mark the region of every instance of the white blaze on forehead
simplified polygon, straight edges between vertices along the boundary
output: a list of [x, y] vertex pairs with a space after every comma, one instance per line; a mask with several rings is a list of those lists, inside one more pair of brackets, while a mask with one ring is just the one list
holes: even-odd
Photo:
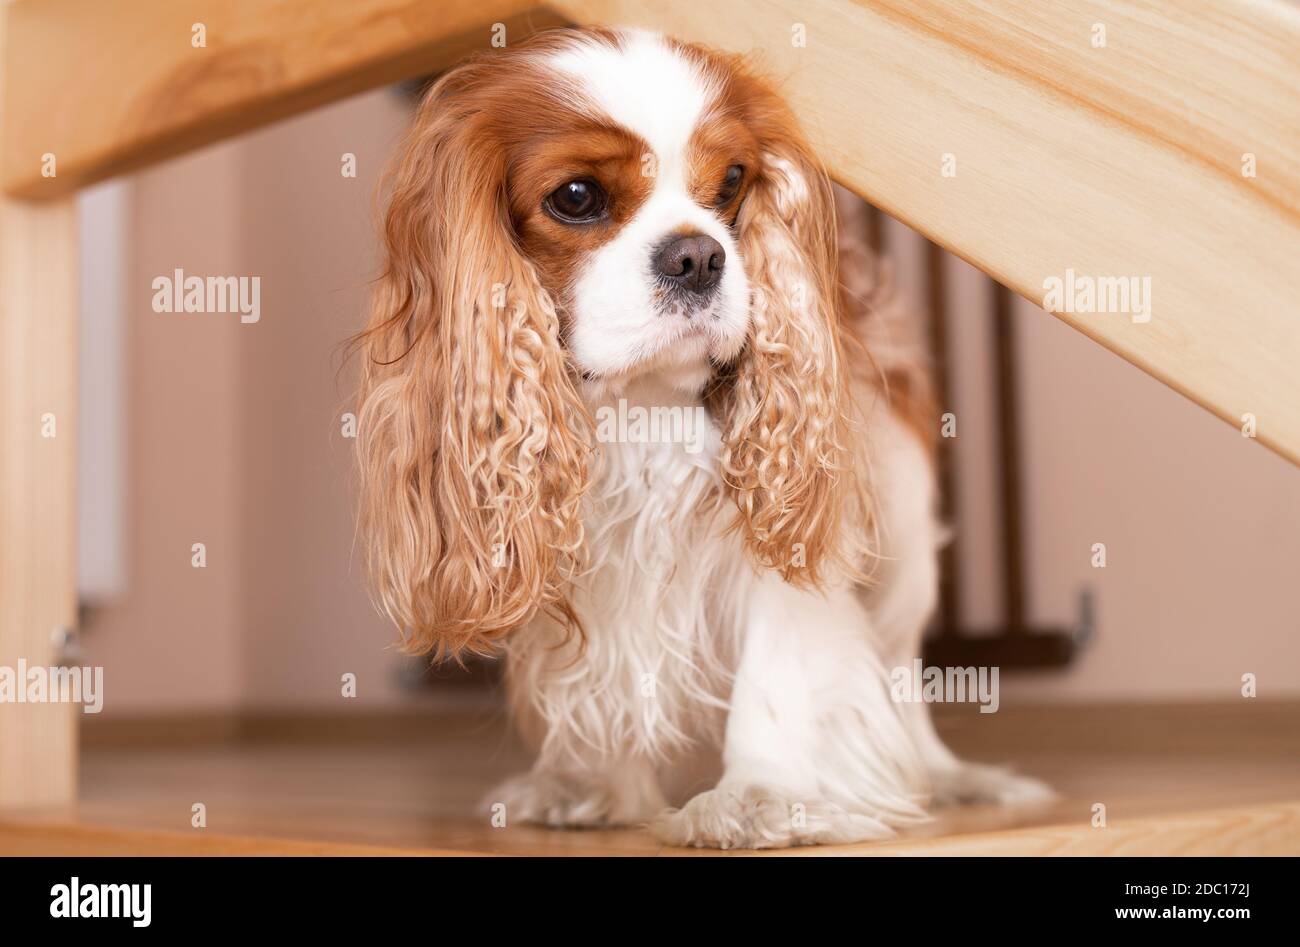
[[658, 176], [684, 180], [686, 151], [691, 135], [713, 97], [711, 85], [694, 64], [669, 45], [661, 36], [647, 31], [634, 30], [620, 33], [622, 49], [595, 38], [583, 38], [579, 43], [550, 57], [550, 66], [577, 79], [585, 96], [607, 116], [647, 142], [659, 163]]
[[[597, 37], [578, 37], [567, 49], [547, 56], [546, 64], [565, 79], [574, 106], [626, 129], [646, 143], [655, 165], [641, 169], [655, 178], [650, 194], [612, 238], [579, 260], [572, 289], [572, 329], [567, 342], [577, 365], [602, 385], [650, 372], [674, 390], [698, 394], [712, 374], [712, 360], [728, 361], [737, 355], [748, 332], [748, 283], [733, 234], [713, 209], [697, 205], [689, 191], [687, 155], [692, 134], [717, 97], [717, 82], [655, 33], [624, 30], [616, 47]], [[670, 234], [683, 228], [714, 237], [722, 247], [728, 260], [713, 296], [692, 309], [664, 293], [653, 263], [656, 250]]]

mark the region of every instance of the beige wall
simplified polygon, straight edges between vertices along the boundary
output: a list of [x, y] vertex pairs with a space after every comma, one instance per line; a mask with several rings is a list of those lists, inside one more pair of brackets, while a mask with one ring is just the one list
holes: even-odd
[[[339, 700], [341, 675], [356, 672], [368, 698], [393, 697], [384, 647], [393, 636], [366, 600], [354, 542], [351, 486], [352, 441], [341, 436], [341, 416], [352, 409], [353, 366], [343, 364], [343, 342], [361, 327], [369, 280], [375, 271], [373, 212], [376, 179], [408, 117], [403, 101], [392, 92], [379, 92], [250, 136], [242, 144], [242, 246], [250, 273], [263, 273], [263, 322], [238, 333], [245, 381], [240, 393], [246, 459], [244, 501], [238, 515], [247, 544], [241, 565], [244, 588], [244, 668], [250, 704], [327, 703]], [[357, 177], [342, 177], [343, 154], [356, 155]]]
[[[135, 176], [130, 324], [128, 592], [121, 600], [97, 609], [87, 626], [89, 659], [106, 667], [109, 712], [283, 706], [338, 706], [340, 675], [355, 672], [368, 707], [410, 700], [393, 682], [392, 633], [366, 602], [353, 545], [349, 442], [338, 436], [353, 373], [339, 364], [339, 345], [359, 324], [374, 263], [372, 199], [377, 176], [405, 122], [406, 106], [395, 93], [384, 91], [362, 96]], [[1300, 693], [1300, 647], [1294, 577], [1300, 564], [1300, 472], [1064, 325], [1025, 303], [1018, 310], [1027, 494], [1025, 519], [1031, 619], [1059, 623], [1074, 621], [1078, 591], [1087, 584], [1097, 591], [1098, 637], [1074, 669], [1033, 678], [1003, 678], [1009, 695], [1052, 699], [1233, 696], [1242, 672], [1257, 672], [1265, 697]], [[960, 350], [952, 384], [959, 423], [958, 547], [963, 561], [962, 604], [974, 626], [993, 626], [999, 619], [996, 557], [998, 524], [983, 277], [953, 259], [950, 334]], [[244, 326], [233, 316], [154, 314], [149, 281], [178, 267], [197, 275], [261, 275], [262, 321]], [[918, 279], [917, 243], [898, 228], [889, 231], [904, 283]], [[1106, 542], [1110, 564], [1102, 571], [1089, 565], [1093, 542]], [[208, 568], [190, 568], [190, 545], [207, 542]], [[339, 175], [344, 152], [357, 155], [358, 178]]]
[[[340, 345], [358, 327], [374, 260], [372, 206], [377, 174], [405, 122], [406, 106], [394, 92], [384, 91], [360, 97], [134, 176], [135, 241], [128, 318], [130, 330], [128, 592], [120, 601], [96, 608], [86, 626], [89, 660], [105, 665], [109, 711], [126, 713], [159, 709], [330, 704], [339, 701], [343, 673], [357, 673], [360, 697], [385, 703], [404, 699], [392, 680], [397, 658], [384, 650], [393, 636], [365, 598], [353, 547], [349, 441], [340, 436], [353, 372], [342, 364]], [[151, 280], [180, 266], [190, 275], [261, 276], [261, 319], [253, 325], [223, 314], [154, 314]], [[207, 543], [207, 568], [190, 567], [191, 543]], [[343, 153], [356, 154], [357, 178], [340, 174]]]
[[[238, 273], [239, 144], [221, 146], [138, 178], [133, 189], [133, 252], [127, 256], [126, 435], [129, 442], [126, 465], [126, 596], [85, 621], [88, 658], [106, 667], [106, 709], [146, 706], [224, 707], [240, 700], [243, 692], [239, 634], [241, 601], [239, 523], [231, 513], [239, 508], [243, 453], [237, 411], [242, 374], [234, 334], [203, 316], [156, 315], [150, 308], [152, 279], [180, 267], [192, 273]], [[207, 545], [208, 568], [191, 568], [191, 546], [198, 541]], [[85, 316], [95, 318], [93, 300]]]

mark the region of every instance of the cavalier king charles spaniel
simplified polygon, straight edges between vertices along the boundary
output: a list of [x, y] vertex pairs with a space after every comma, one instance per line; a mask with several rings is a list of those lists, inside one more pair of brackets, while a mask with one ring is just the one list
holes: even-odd
[[[863, 204], [833, 186], [780, 97], [739, 58], [641, 31], [589, 29], [545, 32], [514, 48], [483, 53], [443, 75], [428, 91], [390, 177], [383, 237], [387, 257], [365, 333], [359, 439], [362, 531], [377, 599], [413, 652], [446, 656], [505, 653], [511, 709], [537, 754], [534, 767], [492, 794], [510, 818], [558, 826], [648, 825], [666, 843], [729, 848], [872, 840], [923, 818], [926, 804], [959, 800], [1011, 801], [1042, 795], [1042, 786], [997, 768], [958, 761], [937, 738], [924, 704], [892, 701], [887, 669], [911, 665], [936, 599], [935, 404], [914, 323], [894, 300], [864, 242]], [[613, 412], [651, 423], [600, 425]], [[698, 418], [694, 443], [673, 435]]]

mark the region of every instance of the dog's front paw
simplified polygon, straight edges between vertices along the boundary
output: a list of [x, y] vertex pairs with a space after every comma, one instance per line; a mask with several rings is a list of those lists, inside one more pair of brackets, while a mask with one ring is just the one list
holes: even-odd
[[645, 824], [664, 803], [659, 791], [629, 792], [628, 787], [597, 777], [533, 771], [506, 781], [488, 795], [485, 804], [490, 810], [500, 803], [508, 820], [536, 823], [552, 827], [613, 827]]
[[760, 785], [718, 786], [695, 796], [680, 809], [665, 810], [651, 824], [651, 829], [660, 840], [670, 845], [732, 849], [742, 848], [755, 849], [779, 848], [797, 845], [843, 843], [885, 838], [893, 835], [892, 829], [879, 819], [849, 812], [835, 804], [798, 798], [790, 793]]
[[947, 806], [965, 803], [989, 803], [1007, 806], [1030, 806], [1043, 804], [1056, 799], [1056, 792], [1039, 780], [1017, 774], [1004, 767], [975, 763], [962, 763], [957, 768], [941, 770], [932, 774], [932, 805]]

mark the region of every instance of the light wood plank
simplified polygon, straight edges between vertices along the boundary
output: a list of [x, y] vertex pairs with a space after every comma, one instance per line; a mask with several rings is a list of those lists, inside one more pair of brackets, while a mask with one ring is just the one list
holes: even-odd
[[357, 857], [467, 854], [458, 851], [418, 850], [327, 842], [310, 842], [273, 838], [101, 828], [60, 821], [16, 820], [0, 823], [0, 857], [44, 857], [203, 856], [353, 856]]
[[[76, 212], [72, 200], [35, 204], [0, 197], [0, 666], [16, 670], [20, 658], [32, 665], [49, 666], [56, 656], [52, 633], [57, 626], [76, 625], [75, 571], [76, 323]], [[66, 803], [74, 799], [76, 779], [76, 705], [0, 703], [0, 808]], [[0, 50], [5, 46], [5, 17], [0, 9]], [[0, 111], [6, 90], [0, 78]]]
[[918, 839], [834, 846], [818, 846], [766, 852], [725, 852], [666, 848], [643, 842], [645, 833], [637, 831], [569, 832], [533, 830], [540, 843], [531, 847], [512, 846], [503, 849], [484, 831], [462, 834], [456, 847], [436, 848], [368, 845], [344, 842], [306, 841], [268, 836], [165, 832], [145, 829], [113, 828], [64, 821], [42, 822], [0, 821], [0, 856], [377, 856], [560, 855], [797, 856], [801, 857], [886, 856], [1217, 856], [1294, 857], [1300, 850], [1300, 803], [1211, 810], [1130, 820], [1095, 829], [1077, 825], [1051, 825]]
[[1253, 856], [1257, 857], [1294, 856], [1300, 851], [1300, 801], [1247, 807], [1204, 810], [1168, 815], [1116, 820], [1105, 827], [1093, 828], [1082, 820], [1072, 823], [884, 843], [873, 846], [845, 846], [834, 854], [936, 856]]
[[[9, 12], [16, 41], [6, 66], [16, 96], [7, 120], [3, 183], [11, 195], [48, 198], [376, 86], [433, 73], [475, 51], [490, 47], [494, 24], [503, 25], [507, 39], [516, 41], [533, 30], [559, 24], [554, 14], [539, 9], [536, 0], [352, 0], [345, 2], [299, 0], [16, 0]], [[41, 178], [42, 155], [57, 155], [58, 177]], [[195, 23], [204, 25], [206, 47], [191, 45]]]
[[[499, 715], [320, 714], [245, 717], [228, 726], [200, 728], [200, 740], [158, 728], [167, 721], [93, 719], [92, 725], [112, 739], [85, 747], [85, 792], [76, 812], [53, 810], [0, 819], [0, 853], [57, 854], [356, 853], [363, 851], [416, 854], [718, 854], [665, 848], [644, 830], [554, 831], [524, 824], [491, 825], [482, 801], [493, 785], [528, 766], [528, 755]], [[947, 741], [965, 757], [1007, 763], [1048, 781], [1062, 796], [1049, 805], [1016, 811], [978, 805], [939, 811], [935, 820], [891, 841], [785, 852], [814, 855], [979, 854], [1300, 854], [1300, 704], [1240, 702], [1171, 705], [1005, 706], [996, 715], [981, 715], [971, 707], [939, 707], [938, 723]], [[191, 828], [191, 806], [198, 801], [206, 806], [207, 828]], [[1106, 806], [1106, 826], [1093, 827], [1093, 806]], [[248, 735], [233, 741], [221, 738], [223, 731]]]

